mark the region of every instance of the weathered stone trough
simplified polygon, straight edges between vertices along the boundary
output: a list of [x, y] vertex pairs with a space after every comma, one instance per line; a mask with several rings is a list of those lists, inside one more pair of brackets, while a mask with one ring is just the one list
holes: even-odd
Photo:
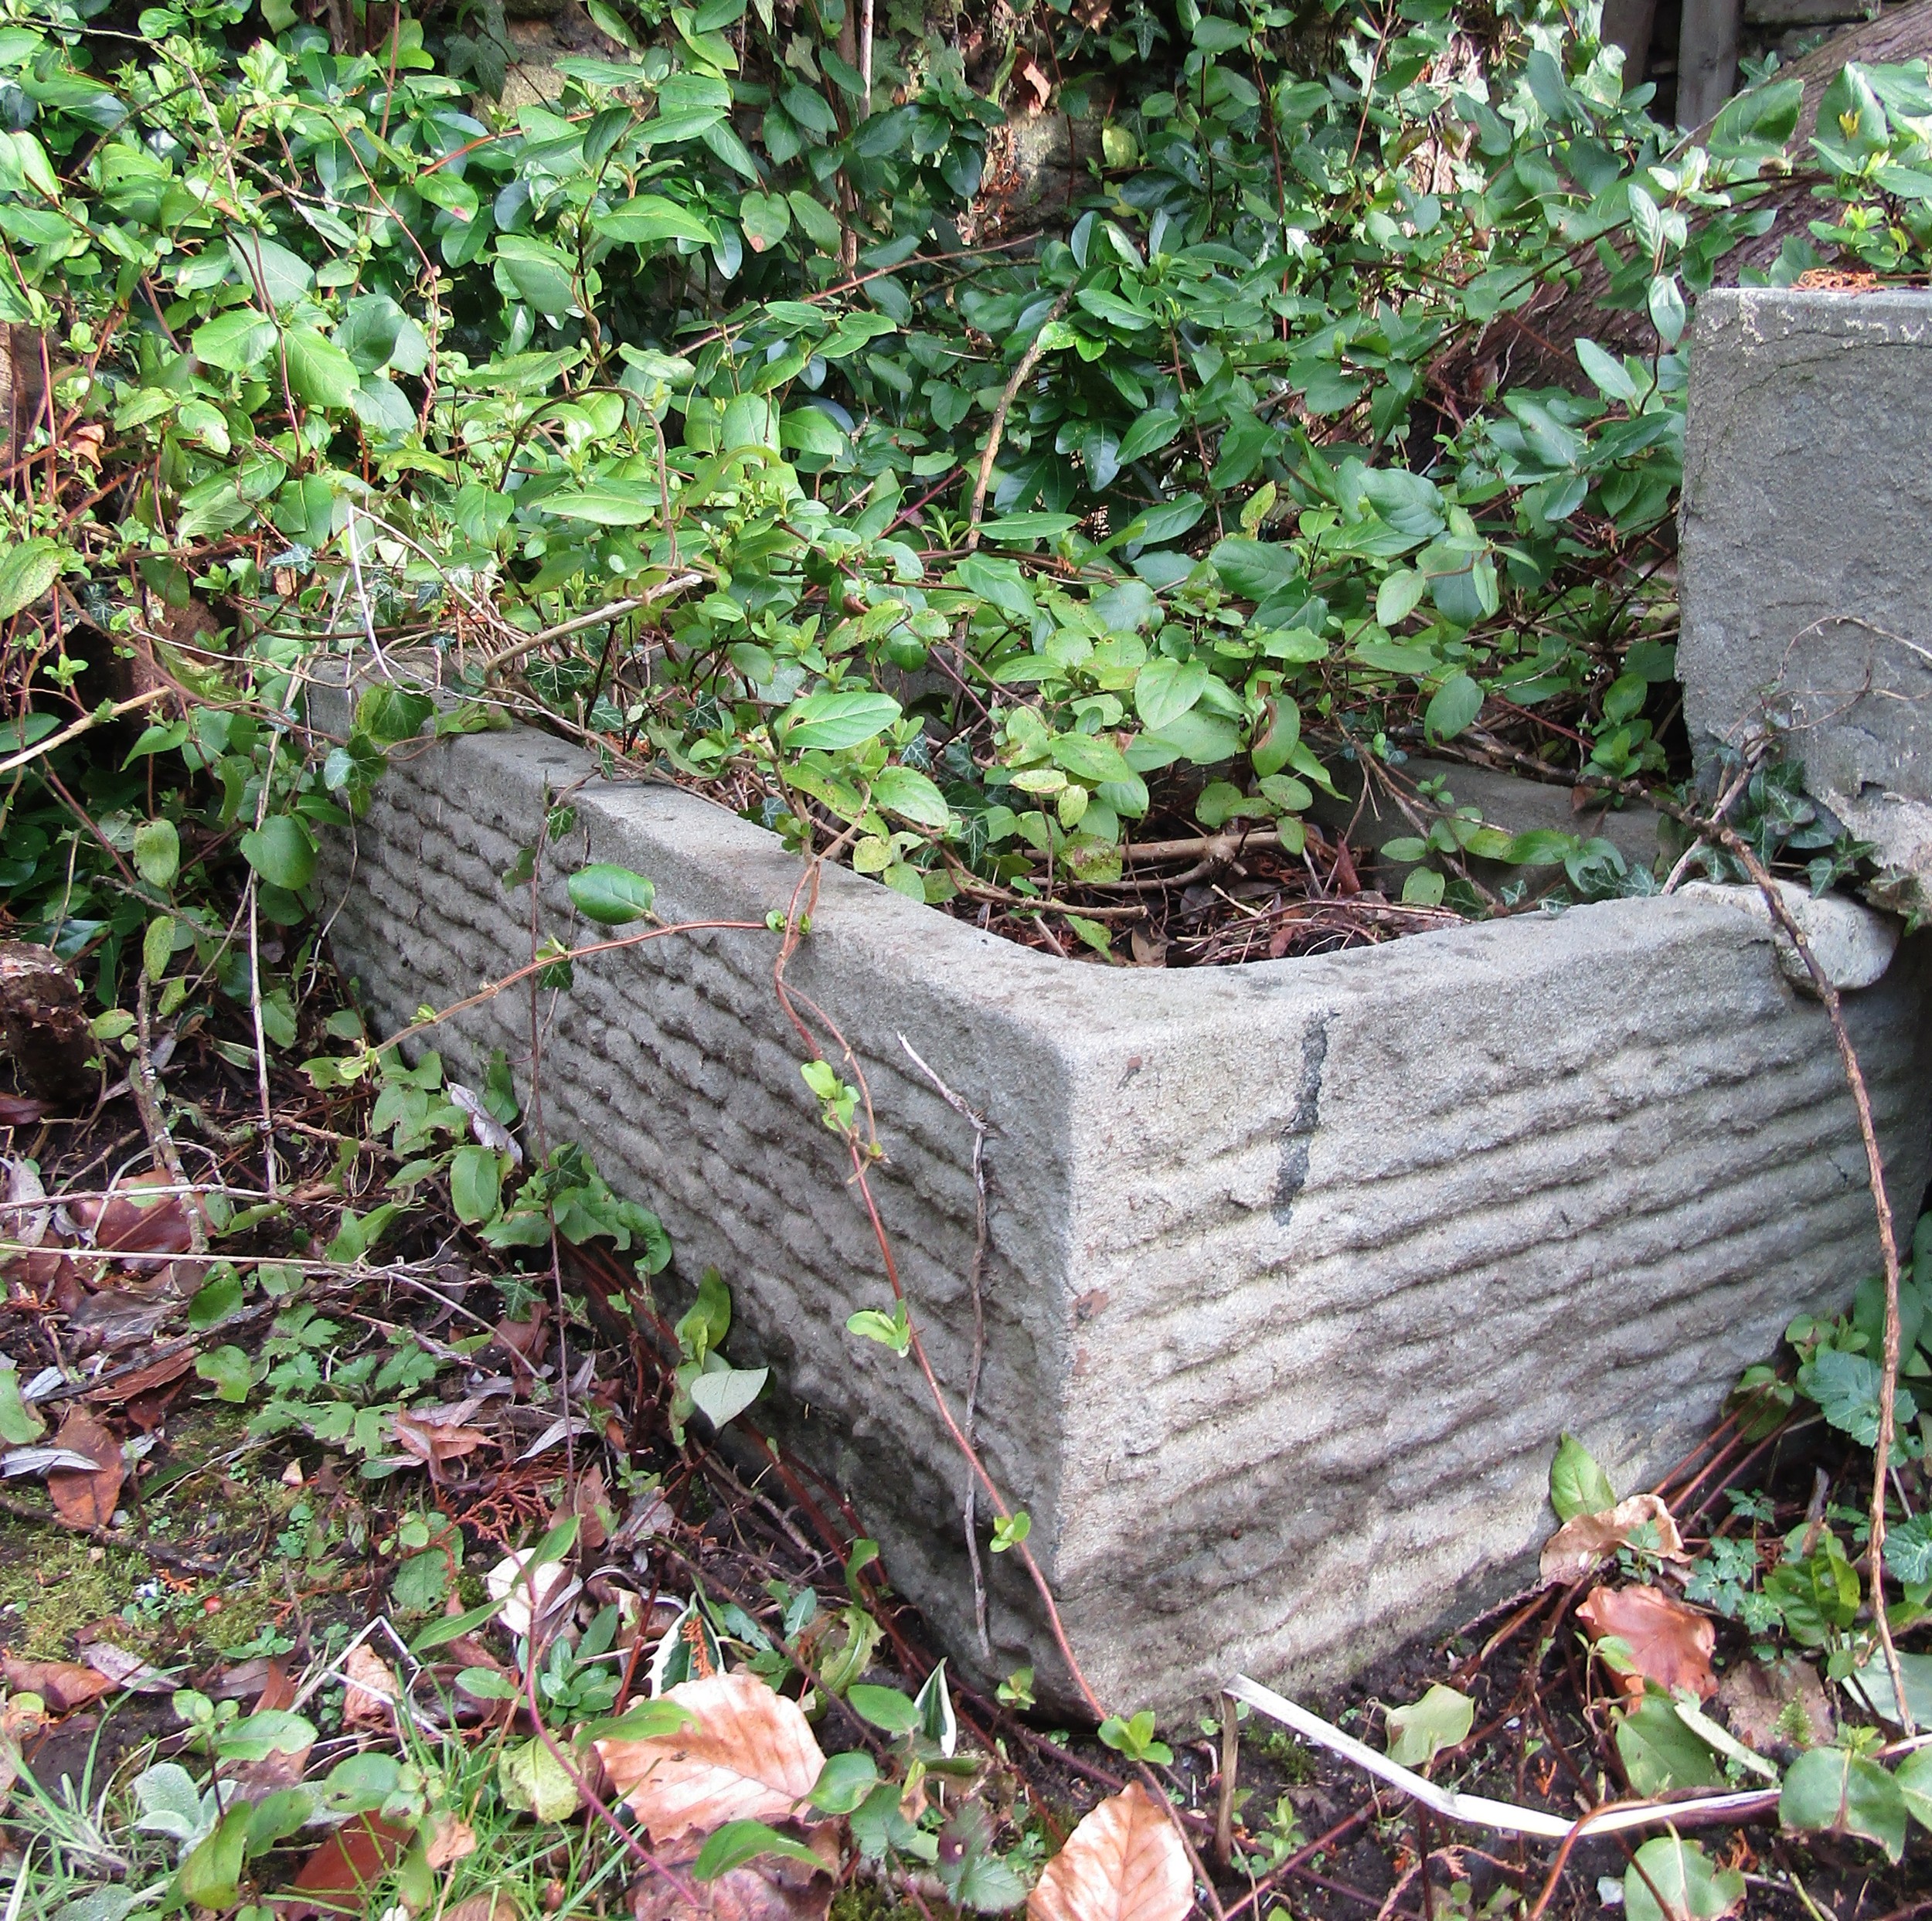
[[[889, 1159], [874, 1185], [940, 1375], [961, 1395], [974, 1341], [972, 1130], [910, 1064], [900, 1036], [990, 1121], [991, 1224], [978, 1430], [990, 1471], [1025, 1508], [1080, 1660], [1111, 1702], [1176, 1710], [1235, 1669], [1306, 1685], [1507, 1590], [1548, 1527], [1546, 1467], [1560, 1431], [1578, 1433], [1629, 1489], [1691, 1447], [1740, 1368], [1769, 1354], [1791, 1315], [1839, 1301], [1876, 1260], [1864, 1158], [1825, 1017], [1787, 978], [1762, 910], [1719, 889], [1535, 914], [1335, 956], [1185, 972], [1083, 965], [1019, 949], [842, 870], [830, 870], [791, 978], [839, 1025], [864, 1059]], [[667, 940], [585, 963], [546, 1018], [543, 1103], [550, 1135], [582, 1140], [616, 1185], [662, 1213], [685, 1284], [715, 1263], [735, 1294], [734, 1358], [771, 1365], [787, 1395], [777, 1431], [841, 1481], [885, 1548], [888, 1569], [961, 1659], [979, 1668], [959, 1516], [963, 1475], [910, 1362], [845, 1332], [848, 1315], [888, 1301], [879, 1260], [837, 1142], [821, 1125], [771, 987], [772, 937], [735, 931]], [[666, 919], [759, 919], [789, 901], [800, 870], [771, 834], [679, 790], [599, 781], [583, 753], [522, 729], [425, 746], [379, 783], [369, 818], [331, 855], [334, 947], [383, 1025], [467, 994], [528, 959], [526, 900], [500, 882], [555, 790], [582, 780], [569, 858], [621, 862], [653, 877]], [[1904, 1209], [1917, 1200], [1927, 1169], [1926, 953], [1916, 939], [1847, 1000]], [[993, 1668], [1056, 1668], [1031, 1592], [1005, 1556], [992, 1561]], [[438, 1036], [460, 1070], [495, 1046], [528, 1059], [527, 1001], [494, 1000]], [[1858, 906], [1815, 909], [1863, 980], [1885, 959]], [[548, 924], [570, 918], [560, 880], [546, 887]]]
[[1723, 741], [1740, 749], [1774, 727], [1805, 768], [1807, 786], [1860, 837], [1873, 841], [1890, 876], [1879, 892], [1905, 911], [1932, 912], [1932, 291], [1905, 290], [1862, 292], [1714, 289], [1699, 301], [1694, 340], [1682, 512], [1681, 669], [1693, 744], [1708, 753]]

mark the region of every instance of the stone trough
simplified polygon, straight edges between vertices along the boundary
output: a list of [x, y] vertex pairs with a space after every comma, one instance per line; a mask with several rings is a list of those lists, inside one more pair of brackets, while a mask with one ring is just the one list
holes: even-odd
[[[1509, 1591], [1549, 1526], [1545, 1474], [1560, 1433], [1577, 1432], [1628, 1491], [1692, 1446], [1742, 1366], [1768, 1355], [1791, 1315], [1841, 1302], [1877, 1256], [1856, 1121], [1821, 1009], [1792, 982], [1754, 897], [1705, 888], [1460, 928], [1338, 955], [1194, 971], [1114, 968], [1041, 956], [835, 869], [789, 975], [848, 1035], [864, 1062], [888, 1158], [874, 1185], [936, 1367], [959, 1402], [984, 1318], [978, 1434], [989, 1470], [1021, 1506], [1087, 1676], [1112, 1704], [1179, 1711], [1234, 1671], [1306, 1687]], [[1007, 1555], [991, 1560], [990, 1661], [978, 1647], [960, 1518], [963, 1474], [910, 1362], [845, 1332], [848, 1316], [889, 1300], [878, 1253], [772, 993], [773, 937], [733, 931], [671, 940], [587, 962], [546, 1015], [543, 1098], [549, 1134], [583, 1141], [617, 1187], [662, 1215], [685, 1286], [715, 1263], [734, 1291], [733, 1359], [774, 1369], [777, 1433], [848, 1490], [890, 1571], [959, 1661], [985, 1674], [1033, 1664], [1048, 1698], [1066, 1694], [1031, 1591]], [[665, 918], [758, 920], [790, 901], [799, 866], [764, 830], [672, 788], [600, 781], [585, 753], [532, 731], [427, 743], [379, 784], [369, 816], [328, 856], [334, 947], [383, 1027], [463, 995], [528, 959], [527, 897], [500, 882], [556, 790], [577, 783], [577, 828], [552, 865], [612, 860], [652, 876]], [[1843, 978], [1903, 1209], [1915, 1203], [1927, 1172], [1926, 951], [1854, 904], [1808, 907]], [[438, 1035], [454, 1072], [473, 1076], [491, 1047], [528, 1059], [527, 1000], [492, 1001]], [[989, 1258], [976, 1311], [972, 1131], [910, 1062], [901, 1038], [991, 1122]], [[571, 910], [560, 880], [546, 886], [546, 923], [563, 928]]]

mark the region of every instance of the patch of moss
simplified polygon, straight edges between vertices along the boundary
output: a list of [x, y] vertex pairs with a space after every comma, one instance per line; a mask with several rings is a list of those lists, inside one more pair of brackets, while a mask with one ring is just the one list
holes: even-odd
[[75, 1633], [97, 1620], [121, 1613], [150, 1571], [145, 1558], [129, 1550], [100, 1546], [49, 1527], [10, 1518], [0, 1521], [0, 1642], [27, 1658], [43, 1660], [72, 1658]]
[[[854, 1879], [835, 1894], [830, 1907], [829, 1921], [923, 1921], [917, 1909], [908, 1902], [896, 1899], [889, 1889], [874, 1879], [862, 1877]], [[928, 1904], [936, 1912], [949, 1912], [944, 1902], [934, 1900]]]

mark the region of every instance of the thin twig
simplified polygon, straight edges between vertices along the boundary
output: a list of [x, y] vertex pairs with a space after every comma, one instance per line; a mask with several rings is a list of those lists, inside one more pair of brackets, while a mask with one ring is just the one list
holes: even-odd
[[990, 432], [982, 454], [970, 508], [970, 523], [965, 544], [968, 552], [977, 551], [980, 539], [980, 525], [990, 478], [1003, 436], [1007, 416], [1016, 395], [1044, 353], [1046, 333], [1063, 314], [1070, 301], [1073, 289], [1069, 287], [1056, 298], [1005, 386], [994, 411]]
[[[974, 1130], [972, 1169], [976, 1194], [975, 1242], [970, 1267], [970, 1288], [974, 1316], [974, 1337], [964, 1405], [963, 1426], [968, 1444], [976, 1446], [976, 1410], [985, 1352], [984, 1287], [988, 1240], [988, 1191], [983, 1154], [989, 1124], [940, 1077], [902, 1033], [898, 1036], [902, 1048], [948, 1104], [968, 1120]], [[973, 1582], [975, 1624], [982, 1658], [991, 1663], [993, 1655], [988, 1634], [986, 1591], [977, 1534], [977, 1484], [969, 1469], [965, 1474], [962, 1502], [964, 1532]]]

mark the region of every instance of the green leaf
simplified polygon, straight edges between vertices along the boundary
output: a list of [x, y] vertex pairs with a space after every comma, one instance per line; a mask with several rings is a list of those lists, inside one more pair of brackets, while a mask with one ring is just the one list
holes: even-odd
[[502, 1601], [492, 1600], [456, 1616], [441, 1618], [421, 1630], [410, 1641], [411, 1653], [420, 1655], [474, 1632], [495, 1618], [504, 1604]]
[[498, 1767], [498, 1787], [505, 1804], [511, 1808], [533, 1814], [539, 1821], [560, 1822], [576, 1810], [579, 1800], [578, 1787], [541, 1738], [535, 1738], [502, 1751]]
[[1894, 1778], [1910, 1815], [1923, 1827], [1932, 1829], [1932, 1748], [1921, 1748], [1914, 1750], [1901, 1760]]
[[950, 824], [952, 812], [938, 787], [928, 777], [903, 766], [890, 765], [881, 769], [871, 782], [873, 803], [886, 811], [919, 825], [943, 830]]
[[181, 1862], [178, 1883], [181, 1896], [196, 1906], [216, 1912], [229, 1909], [236, 1905], [253, 1809], [246, 1804], [230, 1808], [213, 1833], [198, 1844]]
[[1733, 97], [1719, 112], [1706, 139], [1706, 149], [1713, 155], [1741, 158], [1766, 158], [1781, 153], [1795, 131], [1803, 97], [1803, 82], [1797, 78], [1784, 78]]
[[1673, 1702], [1665, 1695], [1651, 1691], [1616, 1720], [1614, 1736], [1619, 1755], [1637, 1794], [1653, 1797], [1669, 1790], [1718, 1785], [1723, 1778], [1721, 1766], [1710, 1749], [1676, 1714]]
[[1626, 1921], [1719, 1921], [1736, 1912], [1745, 1899], [1746, 1882], [1743, 1872], [1735, 1869], [1717, 1870], [1699, 1844], [1671, 1834], [1652, 1838], [1638, 1850], [1622, 1880]]
[[1905, 1844], [1908, 1813], [1906, 1798], [1892, 1776], [1878, 1763], [1835, 1747], [1813, 1748], [1799, 1756], [1786, 1776], [1779, 1805], [1780, 1819], [1785, 1828], [1803, 1831], [1830, 1830], [1872, 1841], [1882, 1847], [1892, 1861], [1900, 1859]]
[[592, 486], [550, 496], [540, 502], [542, 511], [563, 518], [580, 520], [604, 526], [628, 527], [646, 525], [656, 518], [662, 502], [655, 492], [640, 486], [628, 487]]
[[17, 1367], [10, 1361], [0, 1367], [0, 1439], [13, 1446], [26, 1446], [45, 1432], [45, 1420], [22, 1399]]
[[811, 1804], [821, 1813], [834, 1816], [849, 1814], [866, 1797], [879, 1780], [877, 1767], [871, 1756], [861, 1749], [832, 1756], [826, 1760], [810, 1797]]
[[145, 822], [135, 832], [132, 852], [135, 866], [142, 878], [155, 886], [164, 888], [171, 886], [179, 870], [179, 838], [173, 822], [158, 817]]
[[714, 244], [719, 238], [716, 226], [685, 206], [662, 196], [648, 193], [636, 196], [592, 219], [592, 225], [599, 233], [612, 240], [633, 244], [647, 244], [674, 240], [685, 240], [701, 244]]
[[263, 880], [292, 892], [299, 892], [313, 878], [316, 862], [315, 845], [306, 825], [291, 814], [268, 816], [260, 828], [242, 835], [239, 845], [244, 857]]
[[739, 217], [747, 243], [755, 252], [764, 253], [784, 239], [791, 224], [791, 212], [783, 195], [747, 192], [740, 199]]
[[1427, 582], [1420, 573], [1410, 567], [1393, 570], [1379, 583], [1376, 600], [1376, 620], [1379, 626], [1393, 630], [1414, 610], [1427, 592]]
[[1468, 1736], [1474, 1725], [1474, 1704], [1468, 1696], [1442, 1684], [1434, 1684], [1419, 1702], [1388, 1711], [1388, 1757], [1400, 1765], [1414, 1769], [1424, 1767], [1440, 1752], [1460, 1746]]
[[1903, 1584], [1909, 1586], [1932, 1583], [1932, 1512], [1923, 1512], [1897, 1524], [1886, 1526], [1883, 1558], [1889, 1571]]
[[778, 732], [783, 744], [791, 751], [801, 752], [812, 749], [836, 750], [862, 744], [898, 721], [902, 712], [899, 702], [883, 693], [856, 689], [821, 692], [794, 703], [778, 720]]
[[[1868, 1449], [1876, 1445], [1879, 1423], [1882, 1373], [1879, 1363], [1869, 1357], [1832, 1348], [1820, 1348], [1811, 1362], [1801, 1367], [1798, 1378], [1798, 1390], [1815, 1402], [1828, 1423]], [[1917, 1405], [1913, 1394], [1901, 1386], [1895, 1393], [1895, 1416], [1901, 1427], [1917, 1418]]]
[[457, 1149], [451, 1164], [450, 1176], [452, 1205], [458, 1219], [467, 1225], [477, 1225], [493, 1219], [500, 1211], [502, 1164], [500, 1154], [478, 1144], [467, 1144]]
[[845, 1698], [848, 1705], [867, 1722], [895, 1736], [913, 1732], [920, 1726], [920, 1715], [913, 1701], [898, 1689], [858, 1683], [848, 1688]]
[[224, 1264], [216, 1268], [190, 1299], [187, 1316], [190, 1328], [199, 1332], [213, 1328], [241, 1311], [245, 1301], [245, 1291], [240, 1276], [233, 1267]]
[[621, 926], [645, 917], [651, 913], [655, 899], [655, 884], [650, 879], [622, 865], [611, 863], [593, 863], [578, 870], [568, 877], [566, 886], [573, 904], [587, 919], [604, 926]]
[[1445, 680], [1432, 698], [1424, 715], [1424, 726], [1433, 737], [1441, 741], [1453, 738], [1473, 723], [1481, 712], [1485, 695], [1478, 683], [1466, 673], [1458, 673]]
[[49, 590], [62, 570], [66, 551], [52, 539], [42, 538], [0, 549], [0, 619], [11, 618], [42, 598]]
[[196, 330], [189, 342], [195, 355], [203, 362], [230, 372], [248, 372], [267, 359], [275, 346], [278, 332], [273, 321], [253, 307], [239, 307], [214, 317]]
[[1675, 346], [1684, 331], [1687, 316], [1683, 296], [1675, 275], [1658, 275], [1650, 282], [1647, 302], [1652, 321], [1666, 347]]
[[1032, 512], [1006, 515], [983, 523], [980, 532], [985, 538], [1003, 541], [1021, 542], [1054, 538], [1079, 525], [1078, 517], [1071, 515]]
[[230, 1345], [200, 1355], [195, 1363], [198, 1377], [211, 1383], [217, 1400], [236, 1405], [246, 1402], [253, 1380], [253, 1365], [247, 1354], [240, 1347]]
[[1167, 407], [1155, 407], [1142, 413], [1121, 438], [1117, 457], [1123, 466], [1169, 444], [1180, 431], [1179, 414]]
[[1137, 547], [1158, 546], [1181, 537], [1199, 522], [1206, 511], [1206, 502], [1199, 495], [1190, 492], [1147, 509], [1129, 523], [1109, 544]]
[[1576, 354], [1584, 372], [1606, 399], [1628, 403], [1637, 398], [1637, 385], [1621, 362], [1590, 339], [1580, 337], [1575, 342]]
[[757, 1858], [775, 1855], [805, 1864], [817, 1871], [830, 1872], [826, 1862], [802, 1842], [781, 1834], [760, 1821], [742, 1819], [726, 1823], [708, 1838], [692, 1865], [692, 1873], [699, 1881], [711, 1881]]
[[1550, 1502], [1561, 1522], [1608, 1511], [1617, 1505], [1617, 1498], [1606, 1474], [1578, 1438], [1565, 1432], [1550, 1466]]
[[349, 354], [312, 327], [291, 328], [284, 339], [284, 351], [289, 386], [295, 397], [309, 405], [325, 408], [348, 408], [359, 385], [360, 373]]
[[1210, 675], [1206, 665], [1198, 661], [1181, 661], [1161, 657], [1149, 661], [1138, 673], [1133, 685], [1135, 709], [1146, 726], [1157, 731], [1166, 727], [1194, 708], [1205, 691]]
[[721, 1430], [753, 1403], [767, 1382], [769, 1370], [763, 1367], [750, 1370], [726, 1368], [701, 1372], [691, 1383], [689, 1390], [692, 1405], [710, 1421], [714, 1429]]

